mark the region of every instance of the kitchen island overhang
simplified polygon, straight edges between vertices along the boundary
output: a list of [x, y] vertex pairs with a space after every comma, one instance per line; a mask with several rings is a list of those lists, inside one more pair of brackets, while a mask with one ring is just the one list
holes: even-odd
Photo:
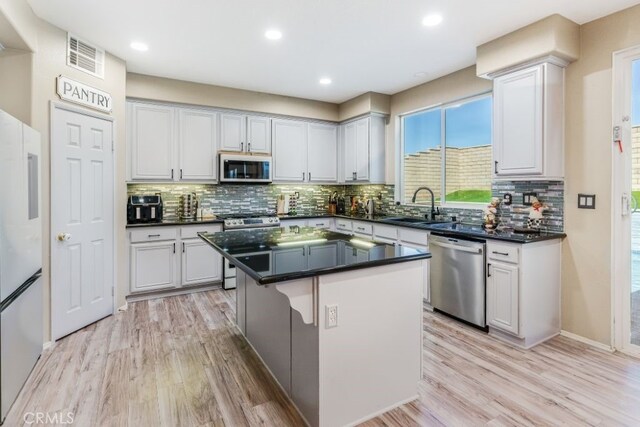
[[290, 234], [283, 229], [236, 231], [199, 235], [237, 267], [236, 323], [242, 333], [277, 381], [311, 426], [352, 425], [366, 420], [418, 397], [418, 384], [421, 378], [423, 283], [426, 277], [429, 254], [412, 248], [373, 242], [338, 233], [310, 228], [302, 228]]

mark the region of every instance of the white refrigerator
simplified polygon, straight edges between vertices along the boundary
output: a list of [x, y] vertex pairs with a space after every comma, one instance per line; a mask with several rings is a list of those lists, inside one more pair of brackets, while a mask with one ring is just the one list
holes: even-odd
[[0, 423], [2, 423], [42, 352], [43, 338], [43, 303], [41, 271], [43, 242], [42, 238], [41, 199], [41, 145], [40, 134], [0, 109]]

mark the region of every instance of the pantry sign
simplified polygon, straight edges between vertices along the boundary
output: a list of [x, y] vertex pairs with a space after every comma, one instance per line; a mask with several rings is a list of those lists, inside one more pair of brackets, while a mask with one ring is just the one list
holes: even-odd
[[61, 99], [78, 104], [104, 112], [110, 113], [112, 110], [112, 98], [110, 94], [79, 82], [75, 81], [63, 76], [57, 76], [57, 93]]

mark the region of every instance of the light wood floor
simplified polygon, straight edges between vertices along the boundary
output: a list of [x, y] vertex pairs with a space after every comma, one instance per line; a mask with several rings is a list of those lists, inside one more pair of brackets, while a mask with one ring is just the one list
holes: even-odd
[[[128, 311], [107, 318], [61, 340], [43, 355], [5, 422], [7, 426], [23, 425], [22, 417], [25, 412], [74, 412], [76, 426], [241, 426], [245, 425], [300, 426], [303, 421], [233, 326], [234, 309], [233, 292], [217, 291], [132, 303]], [[640, 426], [640, 360], [601, 351], [562, 337], [556, 338], [529, 351], [519, 350], [494, 340], [483, 333], [439, 315], [424, 312], [424, 374], [420, 387], [420, 400], [394, 410], [366, 423], [370, 426], [444, 425], [448, 426], [501, 425], [569, 425]]]

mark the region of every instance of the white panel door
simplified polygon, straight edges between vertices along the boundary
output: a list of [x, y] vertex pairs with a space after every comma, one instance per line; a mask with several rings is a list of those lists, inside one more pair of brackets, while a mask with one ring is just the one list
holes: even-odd
[[273, 120], [272, 128], [273, 134], [272, 140], [273, 144], [273, 181], [294, 181], [305, 182], [307, 179], [307, 165], [306, 161], [307, 139], [307, 124], [303, 122], [288, 120]]
[[217, 113], [201, 110], [179, 109], [179, 139], [180, 163], [179, 180], [196, 180], [215, 181], [217, 177]]
[[519, 294], [518, 267], [513, 265], [491, 262], [488, 267], [487, 290], [487, 323], [491, 326], [516, 335], [519, 333]]
[[175, 108], [158, 105], [132, 103], [129, 110], [130, 114], [129, 121], [130, 130], [131, 170], [131, 179], [136, 180], [172, 180], [177, 178], [174, 168], [174, 132]]
[[543, 171], [543, 65], [541, 65], [494, 79], [494, 155], [495, 167], [494, 171], [498, 176], [521, 175], [540, 175]]
[[114, 284], [113, 237], [114, 233], [113, 214], [113, 124], [109, 121], [55, 107], [52, 114], [51, 172], [51, 267], [52, 336], [55, 340], [113, 313], [113, 290]]
[[199, 238], [194, 239], [189, 239], [181, 241], [182, 249], [182, 266], [181, 264], [182, 277], [181, 284], [184, 286], [194, 285], [218, 281], [222, 280], [222, 257], [217, 251]]
[[308, 178], [310, 182], [337, 182], [337, 126], [333, 125], [317, 124], [313, 123], [308, 125], [308, 142], [307, 146]]
[[220, 149], [226, 151], [246, 151], [246, 117], [243, 115], [227, 113], [223, 113], [220, 117]]
[[268, 154], [271, 153], [271, 119], [267, 117], [253, 116], [247, 116], [247, 152]]
[[370, 136], [370, 117], [356, 121], [356, 136], [355, 145], [356, 151], [355, 160], [356, 176], [357, 180], [369, 180]]
[[178, 278], [177, 270], [176, 241], [161, 241], [135, 244], [131, 245], [131, 273], [130, 283], [132, 292], [149, 291], [176, 287]]

